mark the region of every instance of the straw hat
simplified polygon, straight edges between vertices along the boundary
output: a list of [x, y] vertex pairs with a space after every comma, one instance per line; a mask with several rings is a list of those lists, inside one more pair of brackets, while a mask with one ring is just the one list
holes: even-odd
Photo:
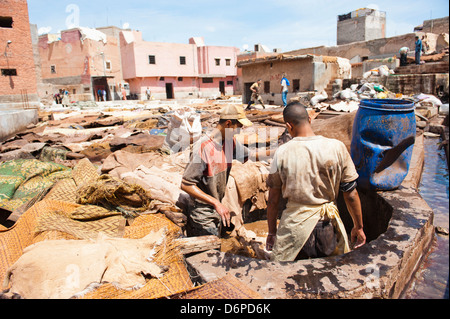
[[247, 126], [252, 126], [253, 124], [246, 116], [242, 106], [236, 105], [226, 105], [220, 112], [220, 119], [229, 120], [238, 120], [242, 125]]

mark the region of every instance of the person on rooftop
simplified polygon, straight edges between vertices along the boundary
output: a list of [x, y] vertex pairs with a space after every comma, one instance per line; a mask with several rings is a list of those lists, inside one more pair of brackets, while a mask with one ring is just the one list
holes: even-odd
[[420, 64], [420, 60], [422, 51], [423, 50], [422, 41], [419, 37], [419, 36], [416, 35], [415, 38], [415, 62], [418, 66]]

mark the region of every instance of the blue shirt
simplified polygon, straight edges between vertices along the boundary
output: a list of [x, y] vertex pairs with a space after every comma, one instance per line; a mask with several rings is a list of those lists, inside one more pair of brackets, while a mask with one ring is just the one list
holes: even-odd
[[422, 42], [419, 38], [415, 43], [415, 51], [417, 52], [421, 52], [422, 50]]

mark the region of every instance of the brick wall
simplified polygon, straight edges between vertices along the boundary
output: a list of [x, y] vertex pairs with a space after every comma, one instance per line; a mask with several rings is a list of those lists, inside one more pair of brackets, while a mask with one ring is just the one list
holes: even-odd
[[[2, 0], [0, 3], [0, 69], [16, 70], [11, 72], [17, 75], [0, 75], [0, 108], [7, 108], [7, 104], [11, 104], [13, 109], [21, 105], [25, 99], [22, 94], [27, 92], [29, 104], [38, 104], [36, 76], [31, 37], [27, 1], [25, 0]], [[8, 22], [11, 18], [13, 22], [11, 26]], [[6, 42], [11, 41], [9, 45]]]

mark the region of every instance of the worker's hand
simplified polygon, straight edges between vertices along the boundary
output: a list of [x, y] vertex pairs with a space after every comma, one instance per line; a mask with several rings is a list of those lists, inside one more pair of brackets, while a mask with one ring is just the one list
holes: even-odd
[[273, 248], [275, 241], [276, 235], [274, 234], [268, 234], [266, 241], [266, 250], [268, 251], [272, 251], [273, 249]]
[[351, 242], [353, 246], [353, 249], [356, 249], [360, 247], [365, 244], [366, 240], [366, 237], [364, 232], [362, 228], [353, 228], [351, 232]]
[[227, 227], [230, 227], [230, 212], [227, 207], [223, 205], [220, 203], [216, 203], [214, 206], [215, 209], [220, 216], [221, 216], [223, 225]]

